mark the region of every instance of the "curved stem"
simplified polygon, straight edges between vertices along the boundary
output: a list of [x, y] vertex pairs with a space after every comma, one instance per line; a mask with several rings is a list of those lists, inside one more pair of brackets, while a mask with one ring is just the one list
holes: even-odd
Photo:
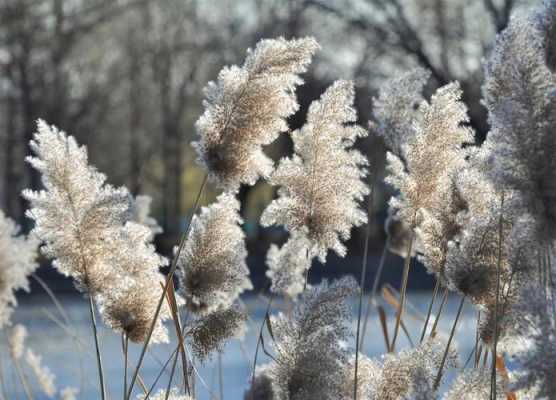
[[420, 339], [420, 343], [422, 343], [424, 339], [428, 325], [432, 311], [433, 306], [440, 286], [440, 279], [437, 278], [436, 282], [428, 309], [427, 315], [425, 321]]
[[361, 324], [364, 292], [368, 259], [368, 253], [370, 233], [370, 215], [372, 215], [374, 191], [374, 181], [372, 173], [370, 176], [371, 188], [368, 200], [367, 211], [367, 217], [368, 219], [365, 234], [365, 238], [364, 251], [362, 263], [360, 283], [360, 288], [358, 310], [357, 328], [356, 335], [355, 363], [354, 380], [354, 400], [357, 400], [358, 378], [358, 363], [359, 359], [360, 337]]
[[434, 390], [438, 389], [442, 375], [443, 368], [445, 364], [451, 343], [453, 339], [455, 332], [465, 301], [465, 297], [462, 297], [459, 306], [450, 334], [446, 348], [435, 380], [434, 387], [433, 385]]
[[106, 396], [106, 392], [103, 367], [99, 341], [95, 314], [95, 310], [93, 301], [92, 296], [88, 293], [89, 303], [89, 307], [91, 323], [92, 326], [95, 343], [96, 357], [99, 376], [99, 380], [101, 395], [101, 399], [105, 400]]
[[136, 380], [143, 361], [158, 318], [160, 314], [169, 286], [172, 282], [172, 278], [177, 268], [177, 262], [186, 242], [191, 226], [192, 219], [196, 212], [199, 206], [201, 196], [206, 186], [208, 178], [208, 174], [205, 174], [202, 184], [195, 201], [191, 216], [186, 229], [182, 236], [177, 250], [173, 258], [169, 273], [166, 280], [163, 291], [158, 302], [146, 339], [141, 351], [130, 385], [126, 399], [130, 400]]
[[405, 260], [403, 274], [401, 291], [400, 292], [400, 306], [399, 310], [397, 314], [395, 328], [393, 337], [390, 349], [390, 353], [394, 351], [396, 342], [399, 332], [400, 324], [405, 305], [406, 296], [408, 280], [409, 273], [411, 261], [412, 248], [414, 239], [415, 233], [413, 232], [408, 244], [407, 252]]

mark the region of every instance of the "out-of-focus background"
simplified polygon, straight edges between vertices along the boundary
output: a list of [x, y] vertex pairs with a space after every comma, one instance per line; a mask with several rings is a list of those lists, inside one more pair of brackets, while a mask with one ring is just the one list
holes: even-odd
[[[431, 70], [432, 78], [426, 89], [429, 94], [437, 87], [459, 79], [479, 141], [487, 132], [486, 110], [480, 105], [481, 64], [497, 33], [507, 25], [511, 12], [530, 3], [520, 0], [220, 0], [0, 0], [0, 207], [7, 215], [17, 220], [26, 232], [31, 223], [23, 216], [27, 205], [20, 195], [22, 188], [40, 188], [39, 176], [24, 161], [37, 118], [42, 118], [68, 132], [88, 147], [90, 160], [115, 186], [126, 185], [133, 194], [149, 194], [153, 199], [153, 214], [165, 231], [155, 239], [159, 251], [168, 255], [181, 234], [203, 177], [190, 144], [196, 135], [194, 123], [202, 111], [202, 89], [224, 65], [243, 63], [246, 50], [262, 38], [314, 36], [322, 46], [297, 93], [301, 109], [289, 122], [292, 130], [302, 126], [308, 105], [335, 79], [353, 79], [356, 85], [359, 122], [365, 127], [372, 118], [372, 98], [385, 80], [418, 65]], [[263, 229], [257, 224], [261, 212], [274, 195], [274, 189], [263, 182], [240, 191], [253, 279], [258, 287], [264, 287], [264, 256], [271, 242], [280, 243], [286, 238], [282, 229]], [[370, 276], [384, 244], [383, 224], [386, 216], [386, 203], [392, 192], [382, 182], [385, 153], [383, 142], [372, 134], [358, 145], [368, 156], [378, 181], [371, 224]], [[345, 260], [332, 256], [327, 267], [315, 266], [310, 277], [316, 281], [323, 275], [359, 271], [363, 244], [363, 229], [356, 229], [348, 245], [351, 251]], [[72, 290], [71, 282], [61, 279], [52, 269], [42, 268], [39, 272], [56, 291]], [[276, 160], [292, 151], [287, 133], [266, 149]], [[418, 268], [410, 281], [411, 287], [426, 288], [431, 280]], [[398, 284], [400, 269], [388, 266], [384, 278]], [[210, 188], [200, 202], [207, 205], [216, 194]], [[400, 265], [402, 260], [393, 255], [386, 265]]]

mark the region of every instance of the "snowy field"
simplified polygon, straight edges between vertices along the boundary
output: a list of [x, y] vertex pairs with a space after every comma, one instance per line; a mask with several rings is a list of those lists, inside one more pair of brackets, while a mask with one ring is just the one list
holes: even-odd
[[[24, 323], [29, 330], [28, 345], [41, 355], [45, 364], [56, 373], [56, 383], [59, 389], [69, 385], [80, 389], [79, 400], [95, 400], [99, 398], [97, 390], [98, 384], [93, 340], [90, 329], [87, 302], [75, 296], [60, 298], [71, 322], [70, 328], [59, 326], [63, 318], [49, 299], [35, 296], [27, 299], [23, 299], [14, 316], [14, 323]], [[249, 324], [249, 328], [243, 341], [230, 341], [222, 356], [222, 376], [224, 399], [242, 399], [250, 374], [258, 330], [265, 311], [264, 301], [255, 297], [245, 298], [252, 319]], [[101, 331], [102, 352], [110, 399], [122, 399], [122, 380], [123, 362], [121, 338], [103, 327]], [[456, 344], [462, 365], [474, 346], [476, 315], [471, 304], [466, 303], [456, 335]], [[198, 400], [219, 399], [218, 359], [216, 355], [211, 361], [199, 367], [196, 388]], [[147, 386], [151, 385], [173, 348], [169, 345], [154, 346], [146, 358], [141, 374]], [[368, 356], [378, 357], [385, 352], [384, 342], [377, 316], [373, 312], [367, 332], [364, 351]], [[2, 367], [9, 399], [25, 399], [21, 386], [14, 390], [15, 376], [9, 359], [4, 335], [0, 344]], [[442, 333], [447, 336], [459, 303], [459, 298], [449, 298], [445, 312], [439, 322]], [[411, 293], [408, 300], [420, 313], [425, 313], [431, 295], [427, 293]], [[423, 323], [412, 317], [411, 307], [408, 315], [404, 318], [414, 341], [418, 341]], [[141, 346], [130, 346], [131, 366], [137, 358]], [[400, 333], [399, 347], [407, 347], [409, 343], [404, 334]], [[392, 310], [385, 306], [389, 311], [390, 335], [393, 331], [394, 319]], [[353, 301], [353, 333], [356, 326], [356, 301]], [[161, 387], [166, 387], [169, 377], [164, 374], [160, 381]], [[47, 399], [37, 389], [35, 400]], [[260, 362], [264, 362], [265, 354], [261, 352]], [[136, 387], [136, 394], [140, 393], [140, 387]]]

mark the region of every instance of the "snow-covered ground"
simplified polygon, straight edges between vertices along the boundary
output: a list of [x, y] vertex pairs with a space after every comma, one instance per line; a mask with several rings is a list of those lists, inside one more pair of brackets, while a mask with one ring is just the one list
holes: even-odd
[[[62, 302], [71, 322], [69, 330], [53, 320], [64, 320], [48, 297], [23, 298], [13, 318], [14, 323], [23, 323], [29, 330], [27, 344], [43, 357], [44, 362], [56, 375], [56, 383], [59, 389], [69, 385], [80, 389], [79, 400], [95, 400], [99, 399], [94, 345], [89, 323], [89, 315], [86, 301], [76, 296], [61, 297]], [[222, 357], [224, 399], [242, 399], [250, 375], [258, 330], [265, 311], [263, 300], [256, 297], [244, 298], [251, 315], [249, 328], [243, 341], [233, 340], [226, 347]], [[123, 362], [121, 338], [102, 326], [101, 331], [102, 354], [110, 399], [122, 399], [122, 383]], [[456, 333], [456, 343], [462, 365], [474, 346], [476, 315], [471, 304], [466, 304]], [[218, 399], [218, 357], [214, 356], [210, 362], [198, 366], [198, 377], [196, 381], [197, 400]], [[170, 345], [153, 346], [146, 358], [140, 374], [148, 387], [160, 372], [160, 365], [165, 362], [174, 348]], [[0, 354], [8, 399], [25, 399], [21, 386], [14, 390], [14, 382], [18, 382], [12, 369], [6, 346], [5, 332], [0, 332]], [[370, 357], [378, 357], [385, 352], [383, 335], [376, 313], [372, 312], [365, 341], [364, 352]], [[459, 298], [450, 297], [439, 323], [441, 330], [447, 336], [459, 304]], [[431, 293], [410, 293], [409, 302], [421, 313], [425, 314]], [[422, 324], [418, 319], [410, 317], [415, 313], [410, 312], [404, 319], [414, 341], [419, 341]], [[130, 346], [130, 365], [134, 366], [141, 346]], [[404, 334], [400, 332], [399, 348], [407, 347], [409, 343]], [[386, 306], [389, 311], [390, 336], [393, 332], [394, 318], [392, 310]], [[355, 336], [356, 318], [356, 302], [353, 300], [353, 331]], [[160, 381], [161, 387], [166, 387], [169, 377], [164, 374]], [[40, 400], [48, 398], [35, 390], [35, 399]], [[265, 362], [265, 354], [260, 352], [260, 363]], [[36, 386], [32, 376], [28, 373], [30, 381]], [[136, 393], [140, 393], [140, 387], [136, 387]]]

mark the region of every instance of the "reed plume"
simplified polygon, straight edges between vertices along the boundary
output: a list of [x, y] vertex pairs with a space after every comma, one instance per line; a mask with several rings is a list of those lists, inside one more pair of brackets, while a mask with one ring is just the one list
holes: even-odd
[[312, 246], [308, 249], [310, 258], [317, 256], [321, 262], [325, 262], [328, 250], [332, 248], [339, 256], [345, 256], [346, 248], [342, 242], [349, 238], [351, 228], [366, 223], [367, 217], [359, 203], [370, 190], [362, 180], [367, 174], [366, 167], [368, 163], [365, 157], [358, 151], [352, 148], [357, 138], [368, 135], [366, 130], [354, 124], [357, 114], [353, 107], [354, 93], [353, 83], [346, 81], [337, 81], [316, 101], [311, 104], [304, 127], [292, 133], [295, 154], [290, 158], [283, 158], [270, 179], [270, 183], [278, 187], [278, 197], [266, 208], [261, 217], [262, 226], [284, 225], [289, 232], [306, 236]]
[[[443, 394], [442, 400], [492, 400], [490, 391], [491, 387], [490, 376], [490, 371], [485, 368], [476, 368], [459, 374], [450, 387], [447, 393]], [[500, 380], [498, 380], [499, 389], [497, 392], [496, 400], [507, 400], [506, 394], [504, 392]]]
[[42, 359], [40, 355], [35, 354], [33, 350], [28, 348], [25, 354], [25, 360], [33, 372], [41, 389], [47, 396], [51, 398], [55, 395], [57, 391], [55, 383], [55, 377], [48, 367], [42, 364]]
[[347, 299], [357, 291], [357, 285], [353, 278], [345, 277], [331, 284], [323, 283], [304, 292], [297, 302], [291, 318], [281, 313], [272, 319], [271, 323], [275, 338], [274, 347], [276, 354], [276, 361], [269, 366], [269, 376], [271, 377], [275, 400], [307, 400], [311, 399], [336, 400], [342, 396], [344, 373], [341, 367], [348, 361], [347, 350], [340, 344], [348, 339], [348, 330], [345, 325], [350, 314]]
[[[148, 227], [131, 222], [130, 197], [125, 188], [116, 189], [105, 183], [106, 177], [88, 164], [86, 148], [78, 146], [74, 138], [39, 120], [38, 131], [30, 145], [37, 157], [28, 157], [28, 162], [41, 173], [44, 189], [38, 192], [24, 190], [23, 195], [32, 205], [26, 214], [35, 221], [34, 234], [44, 242], [41, 249], [46, 256], [53, 259], [53, 265], [64, 275], [72, 277], [80, 290], [94, 297], [99, 304], [106, 322], [115, 329], [123, 329], [130, 337], [141, 341], [146, 335], [145, 321], [154, 315], [153, 299], [162, 294], [160, 282], [163, 278], [158, 269], [167, 262], [164, 258], [158, 255], [151, 244], [152, 232]], [[170, 309], [166, 308], [157, 322], [158, 340], [168, 341], [161, 321], [170, 318]]]
[[240, 225], [242, 221], [239, 212], [240, 204], [232, 193], [224, 193], [217, 197], [216, 202], [202, 209], [200, 215], [193, 217], [190, 234], [178, 259], [179, 270], [177, 272], [181, 290], [187, 307], [193, 312], [200, 315], [206, 315], [217, 310], [230, 307], [237, 299], [241, 293], [252, 288], [246, 261], [247, 252], [245, 246], [245, 236]]
[[195, 124], [200, 139], [192, 144], [199, 156], [199, 163], [207, 169], [212, 180], [225, 189], [236, 190], [240, 184], [254, 184], [259, 177], [268, 177], [273, 170], [273, 162], [262, 152], [262, 146], [267, 145], [274, 141], [280, 132], [288, 130], [286, 119], [298, 110], [298, 106], [294, 92], [296, 86], [303, 82], [298, 75], [305, 71], [319, 45], [314, 39], [310, 37], [288, 41], [282, 38], [261, 40], [253, 50], [249, 50], [243, 66], [233, 66], [222, 69], [216, 82], [210, 82], [205, 89], [204, 113]]
[[27, 237], [19, 233], [19, 228], [11, 219], [7, 217], [0, 210], [0, 330], [4, 325], [9, 325], [11, 316], [17, 304], [17, 300], [14, 293], [18, 290], [22, 290], [29, 291], [29, 283], [28, 278], [38, 267], [38, 263], [36, 262], [38, 241], [32, 236]]

